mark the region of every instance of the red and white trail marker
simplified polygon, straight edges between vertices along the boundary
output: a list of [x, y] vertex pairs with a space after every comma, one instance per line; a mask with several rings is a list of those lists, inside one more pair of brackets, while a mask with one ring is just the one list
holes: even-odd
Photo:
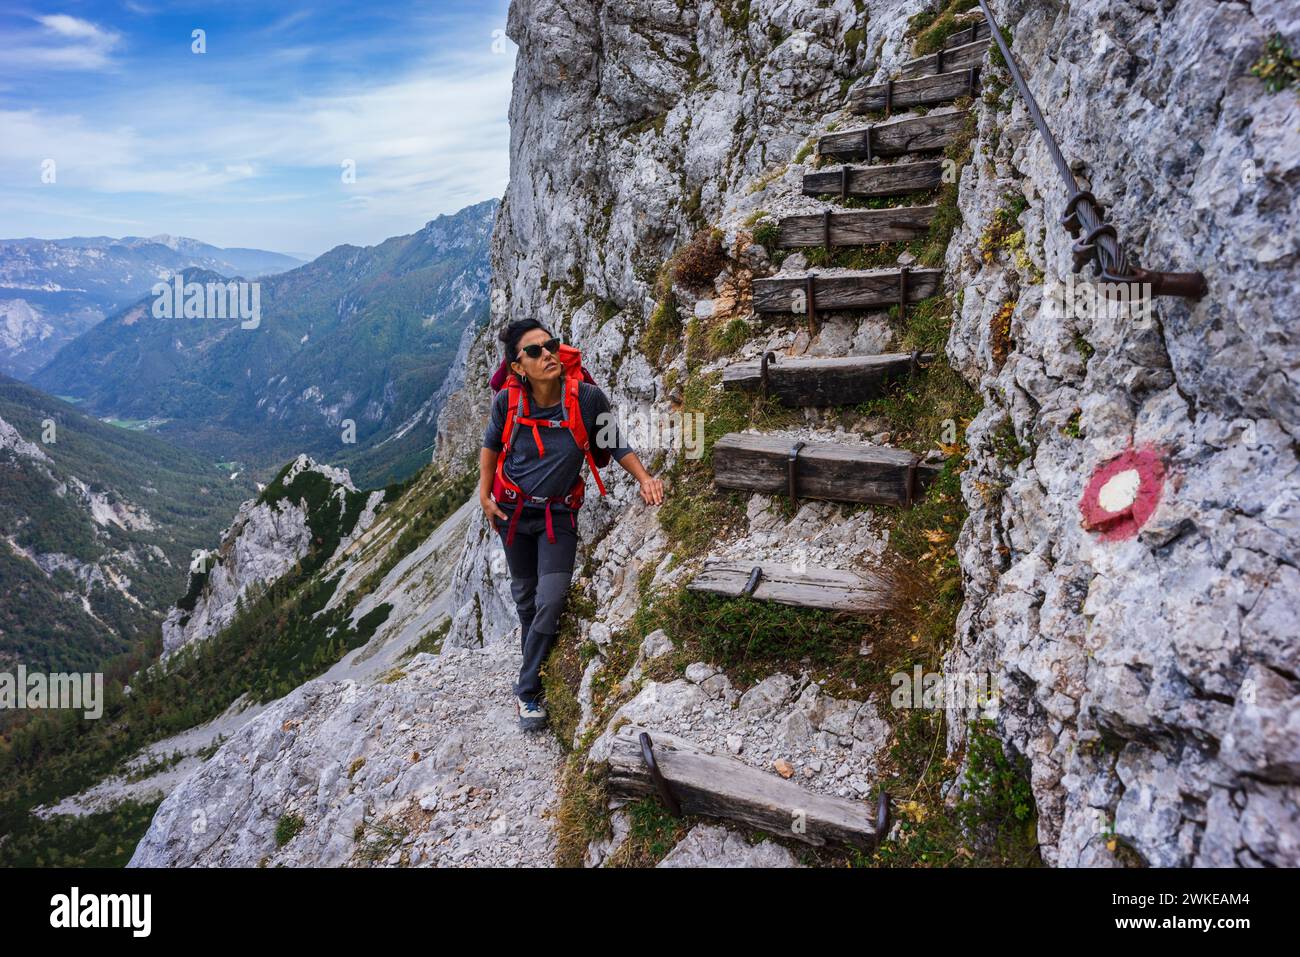
[[1134, 537], [1155, 510], [1163, 491], [1165, 472], [1162, 458], [1158, 450], [1148, 449], [1129, 449], [1098, 468], [1089, 481], [1080, 503], [1084, 528], [1098, 532], [1104, 541], [1119, 541]]

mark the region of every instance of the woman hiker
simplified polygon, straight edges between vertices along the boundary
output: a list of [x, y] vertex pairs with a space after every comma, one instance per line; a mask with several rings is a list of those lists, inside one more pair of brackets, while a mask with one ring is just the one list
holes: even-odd
[[576, 513], [581, 504], [585, 482], [584, 461], [591, 469], [602, 495], [605, 491], [596, 467], [612, 457], [639, 482], [642, 500], [658, 506], [664, 498], [663, 483], [650, 475], [615, 426], [608, 398], [583, 369], [578, 350], [563, 344], [536, 320], [519, 320], [508, 325], [499, 335], [506, 356], [491, 383], [497, 391], [480, 453], [480, 505], [503, 540], [521, 627], [522, 665], [514, 690], [521, 729], [540, 729], [546, 721], [539, 673], [556, 636], [573, 569], [577, 545]]

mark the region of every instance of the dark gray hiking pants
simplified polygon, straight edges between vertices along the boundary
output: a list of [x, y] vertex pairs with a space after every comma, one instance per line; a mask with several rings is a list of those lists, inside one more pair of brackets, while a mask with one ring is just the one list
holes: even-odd
[[572, 576], [577, 544], [577, 536], [572, 513], [552, 509], [552, 525], [555, 543], [548, 541], [544, 508], [526, 507], [516, 526], [513, 542], [506, 546], [507, 530], [512, 510], [503, 508], [507, 515], [507, 520], [493, 519], [493, 524], [502, 540], [512, 580], [512, 596], [516, 604], [521, 627], [522, 666], [514, 691], [517, 697], [533, 701], [540, 696], [542, 688], [539, 672], [554, 642]]

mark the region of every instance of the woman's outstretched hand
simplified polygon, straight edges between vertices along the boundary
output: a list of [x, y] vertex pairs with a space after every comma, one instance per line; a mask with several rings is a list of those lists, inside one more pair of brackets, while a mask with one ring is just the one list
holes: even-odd
[[664, 499], [663, 481], [647, 474], [639, 480], [641, 497], [648, 505], [660, 505]]
[[641, 462], [635, 452], [629, 451], [617, 462], [639, 483], [641, 497], [646, 504], [653, 505], [660, 505], [664, 499], [664, 487], [662, 481], [650, 475]]

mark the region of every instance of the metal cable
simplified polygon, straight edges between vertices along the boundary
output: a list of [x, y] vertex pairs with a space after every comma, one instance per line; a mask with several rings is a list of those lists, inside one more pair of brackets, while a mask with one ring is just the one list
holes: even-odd
[[1120, 244], [1114, 227], [1105, 222], [1103, 212], [1090, 192], [1081, 190], [1037, 104], [986, 0], [977, 0], [1016, 87], [1066, 187], [1068, 197], [1066, 213], [1061, 222], [1076, 236], [1082, 231], [1084, 237], [1074, 245], [1074, 271], [1079, 272], [1087, 260], [1094, 257], [1102, 280], [1110, 282], [1150, 282], [1155, 295], [1175, 295], [1196, 299], [1205, 294], [1205, 280], [1201, 273], [1165, 273], [1148, 271], [1131, 264]]

